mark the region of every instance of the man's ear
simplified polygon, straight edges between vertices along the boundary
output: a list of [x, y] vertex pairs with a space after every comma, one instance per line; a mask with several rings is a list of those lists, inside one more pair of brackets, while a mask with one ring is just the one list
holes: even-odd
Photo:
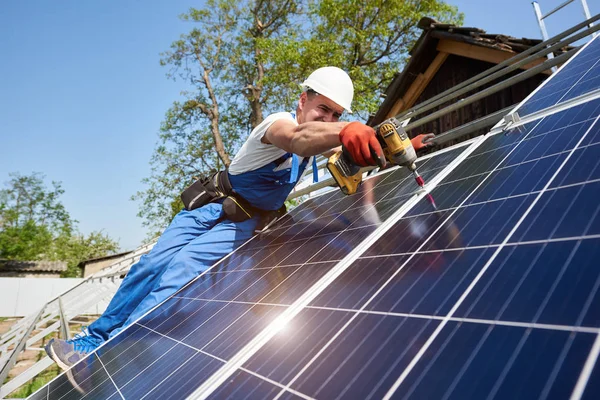
[[300, 97], [299, 99], [298, 108], [301, 110], [303, 110], [305, 104], [308, 98], [307, 92], [302, 92]]

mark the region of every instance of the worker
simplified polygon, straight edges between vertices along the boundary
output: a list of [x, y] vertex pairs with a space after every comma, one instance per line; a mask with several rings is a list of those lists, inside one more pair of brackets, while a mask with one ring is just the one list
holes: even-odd
[[[295, 113], [281, 112], [271, 114], [253, 130], [227, 170], [208, 180], [199, 181], [195, 192], [184, 192], [181, 199], [188, 200], [186, 208], [176, 215], [150, 252], [131, 268], [103, 314], [83, 332], [70, 340], [52, 339], [45, 348], [47, 353], [65, 371], [123, 329], [131, 324], [250, 238], [259, 224], [283, 206], [287, 197], [315, 155], [328, 153], [343, 145], [360, 166], [377, 165], [385, 157], [373, 129], [360, 122], [339, 122], [344, 111], [350, 113], [354, 90], [351, 78], [341, 69], [333, 66], [316, 69], [304, 82]], [[204, 198], [213, 179], [217, 179], [218, 183], [230, 186], [226, 197]], [[427, 145], [422, 141], [431, 135], [420, 135], [413, 139], [413, 146], [418, 149]]]

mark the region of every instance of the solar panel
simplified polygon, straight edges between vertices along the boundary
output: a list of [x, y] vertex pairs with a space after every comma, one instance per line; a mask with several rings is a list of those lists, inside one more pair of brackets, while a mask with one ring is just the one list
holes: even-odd
[[600, 275], [597, 268], [600, 255], [600, 233], [598, 164], [600, 99], [554, 115], [523, 128], [490, 137], [431, 192], [439, 207], [435, 211], [425, 198], [375, 243], [293, 320], [288, 333], [273, 339], [249, 360], [243, 367], [312, 398], [380, 398], [394, 393], [400, 398], [501, 398], [564, 397], [571, 395], [600, 330]]
[[[356, 195], [344, 197], [338, 189], [309, 200], [294, 210], [270, 232], [254, 238], [105, 345], [73, 371], [81, 387], [74, 388], [63, 374], [31, 398], [182, 398], [416, 398], [515, 398], [550, 397], [597, 398], [600, 393], [598, 358], [600, 351], [600, 274], [597, 267], [600, 254], [600, 124], [600, 98], [545, 116], [506, 131], [478, 138], [419, 160], [419, 170], [430, 185], [433, 202], [416, 185], [406, 169], [396, 169], [367, 180]], [[556, 77], [596, 47], [597, 39], [561, 70]], [[591, 69], [590, 65], [561, 96], [573, 91]]]
[[[393, 214], [406, 199], [413, 197], [418, 189], [411, 174], [406, 169], [398, 169], [367, 179], [356, 195], [344, 196], [338, 189], [309, 200], [295, 209], [273, 230], [252, 240], [179, 292], [132, 327], [127, 329], [97, 351], [96, 355], [88, 360], [87, 376], [82, 379], [92, 388], [101, 385], [119, 387], [117, 394], [129, 398], [156, 398], [166, 395], [176, 398], [185, 398], [295, 301]], [[468, 146], [464, 144], [418, 162], [420, 173], [428, 180], [442, 170]], [[80, 395], [64, 375], [49, 384], [50, 398], [64, 390], [74, 396]]]
[[517, 108], [518, 113], [522, 116], [527, 115], [584, 94], [600, 88], [600, 41], [596, 39], [590, 41], [555, 74], [549, 79], [543, 83], [541, 87], [525, 100], [524, 104]]

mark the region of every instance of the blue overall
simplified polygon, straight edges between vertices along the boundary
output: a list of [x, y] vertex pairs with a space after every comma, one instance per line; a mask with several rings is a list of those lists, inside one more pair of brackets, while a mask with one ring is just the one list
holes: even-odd
[[[233, 222], [224, 218], [222, 206], [218, 201], [190, 211], [183, 210], [176, 215], [171, 223], [148, 254], [144, 255], [130, 270], [102, 316], [88, 327], [88, 334], [104, 342], [141, 317], [151, 309], [174, 293], [194, 278], [252, 237], [260, 217], [256, 216], [243, 222]], [[281, 207], [306, 167], [307, 159], [300, 162], [298, 156], [288, 153], [283, 158], [293, 157], [291, 168], [273, 171], [281, 164], [275, 161], [255, 170], [236, 175], [229, 175], [234, 191], [243, 197], [254, 206], [266, 210], [276, 210]]]

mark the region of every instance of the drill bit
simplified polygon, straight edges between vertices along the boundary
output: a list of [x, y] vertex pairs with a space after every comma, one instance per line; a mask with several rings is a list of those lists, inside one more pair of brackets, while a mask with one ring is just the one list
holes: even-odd
[[420, 175], [416, 169], [412, 170], [415, 180], [420, 187], [424, 187], [425, 182], [424, 181], [424, 180]]
[[[425, 182], [416, 169], [412, 171], [415, 178], [415, 180], [420, 187], [424, 187]], [[426, 196], [431, 205], [433, 206], [434, 210], [437, 210], [437, 206], [431, 194], [428, 193]]]

